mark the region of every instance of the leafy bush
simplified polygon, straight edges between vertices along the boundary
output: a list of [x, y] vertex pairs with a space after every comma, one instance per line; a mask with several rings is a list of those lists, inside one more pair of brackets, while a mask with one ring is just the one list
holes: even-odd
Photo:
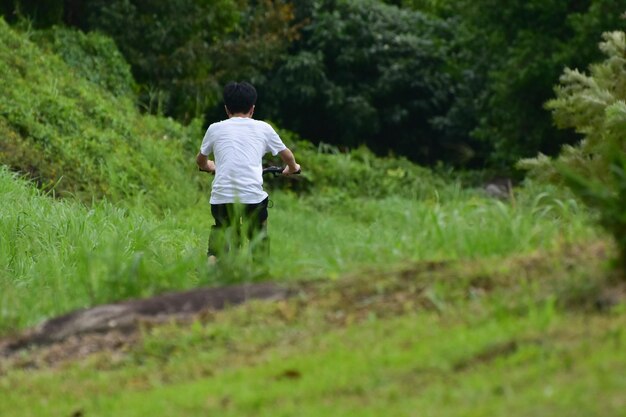
[[120, 0], [111, 1], [91, 0], [87, 2], [84, 21], [80, 27], [86, 30], [98, 30], [113, 38], [132, 67], [134, 75], [140, 86], [140, 99], [150, 112], [161, 112], [186, 122], [218, 105], [222, 84], [233, 79], [253, 79], [277, 61], [285, 51], [295, 35], [291, 22], [293, 18], [292, 5], [285, 1], [264, 0], [239, 2], [231, 0], [182, 0], [153, 2]]
[[283, 126], [307, 137], [341, 146], [357, 147], [363, 143], [379, 154], [387, 154], [391, 149], [414, 160], [433, 163], [444, 158], [449, 146], [437, 131], [432, 119], [444, 114], [452, 92], [446, 70], [446, 38], [451, 36], [451, 28], [444, 23], [419, 12], [402, 9], [371, 0], [324, 1], [312, 9], [312, 15], [307, 26], [303, 28], [301, 41], [296, 44], [293, 51], [260, 88], [264, 106], [258, 109]]
[[543, 104], [552, 97], [552, 88], [565, 66], [582, 68], [600, 57], [595, 44], [603, 32], [624, 27], [620, 17], [624, 10], [624, 2], [609, 0], [587, 0], [579, 1], [545, 0], [461, 0], [450, 3], [452, 20], [457, 23], [455, 57], [449, 60], [456, 69], [456, 94], [450, 111], [443, 121], [450, 135], [471, 135], [469, 143], [479, 160], [508, 170], [517, 159], [541, 152], [555, 156], [563, 144], [577, 142], [574, 132], [555, 130], [549, 113], [542, 108]]
[[604, 61], [590, 66], [589, 74], [582, 73], [577, 70], [566, 69], [556, 90], [557, 98], [550, 101], [547, 106], [552, 112], [557, 125], [561, 128], [572, 128], [585, 137], [577, 147], [566, 146], [556, 162], [542, 155], [535, 159], [521, 161], [520, 166], [530, 169], [535, 175], [554, 179], [562, 179], [585, 201], [599, 212], [601, 225], [615, 238], [619, 248], [621, 265], [626, 272], [626, 69], [626, 34], [622, 32], [605, 33], [600, 48], [608, 58]]
[[[303, 191], [313, 192], [318, 196], [324, 195], [339, 198], [383, 198], [389, 196], [396, 196], [414, 199], [426, 199], [436, 197], [441, 190], [450, 188], [448, 182], [428, 169], [415, 164], [403, 157], [378, 157], [364, 145], [350, 151], [341, 151], [337, 147], [323, 143], [316, 145], [302, 139], [295, 133], [281, 129], [277, 129], [281, 137], [294, 152], [298, 161], [303, 166], [304, 172], [303, 176], [292, 181], [286, 181], [280, 177], [277, 181], [266, 181], [275, 186], [291, 186]], [[267, 161], [267, 164], [275, 164], [278, 159]]]

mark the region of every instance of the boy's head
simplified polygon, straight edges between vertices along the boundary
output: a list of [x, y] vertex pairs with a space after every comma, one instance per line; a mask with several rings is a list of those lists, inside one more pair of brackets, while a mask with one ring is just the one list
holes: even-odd
[[246, 114], [250, 112], [255, 104], [257, 99], [257, 93], [255, 88], [250, 84], [246, 82], [230, 82], [224, 87], [223, 94], [223, 98], [226, 109], [229, 114], [236, 114], [241, 113]]

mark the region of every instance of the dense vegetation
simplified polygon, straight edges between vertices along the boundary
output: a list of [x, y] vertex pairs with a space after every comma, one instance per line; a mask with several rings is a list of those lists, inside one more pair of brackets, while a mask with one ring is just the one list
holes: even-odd
[[567, 242], [576, 242], [596, 235], [589, 226], [584, 212], [575, 201], [546, 190], [536, 196], [529, 192], [518, 196], [518, 205], [514, 207], [471, 193], [462, 193], [453, 185], [440, 188], [438, 193], [418, 200], [397, 196], [379, 199], [358, 198], [321, 191], [311, 198], [299, 199], [288, 193], [274, 193], [270, 222], [272, 253], [267, 272], [235, 259], [224, 270], [207, 270], [205, 255], [207, 234], [211, 224], [205, 200], [163, 217], [154, 215], [137, 204], [124, 210], [109, 203], [99, 203], [88, 207], [76, 202], [50, 200], [3, 170], [0, 173], [1, 223], [0, 258], [0, 332], [34, 324], [45, 318], [77, 308], [134, 297], [147, 296], [173, 289], [265, 279], [316, 278], [339, 275], [367, 267], [378, 268], [400, 262], [427, 260], [445, 260], [500, 256], [543, 248], [548, 249]]
[[[185, 174], [188, 161], [183, 151], [185, 143], [191, 140], [199, 130], [197, 124], [186, 128], [170, 120], [147, 115], [141, 116], [132, 97], [123, 93], [128, 87], [129, 76], [123, 72], [128, 69], [123, 61], [107, 48], [100, 47], [104, 43], [108, 48], [114, 45], [97, 36], [87, 38], [77, 34], [65, 37], [62, 43], [70, 48], [61, 56], [76, 66], [69, 68], [57, 54], [44, 52], [25, 36], [12, 31], [5, 22], [0, 20], [0, 81], [2, 117], [0, 117], [0, 155], [3, 163], [14, 169], [28, 174], [46, 189], [53, 190], [59, 195], [73, 194], [84, 200], [107, 197], [117, 200], [136, 197], [147, 192], [157, 196], [153, 201], [163, 208], [185, 203], [197, 190]], [[96, 53], [106, 49], [106, 55], [89, 68], [79, 56], [90, 48]], [[70, 49], [79, 49], [85, 47], [79, 54], [70, 53]], [[47, 48], [55, 43], [42, 38]], [[86, 72], [91, 73], [88, 78], [81, 77]]]
[[[599, 53], [595, 46], [603, 29], [618, 25], [622, 4], [611, 0], [557, 1], [341, 0], [250, 1], [212, 0], [136, 1], [4, 0], [0, 8], [9, 23], [0, 18], [0, 416], [180, 416], [215, 415], [384, 416], [511, 415], [622, 416], [626, 388], [624, 270], [607, 269], [607, 261], [626, 254], [624, 215], [626, 204], [626, 41], [623, 31], [606, 34]], [[230, 77], [251, 79], [260, 88], [259, 117], [269, 116], [304, 168], [302, 177], [269, 179], [271, 256], [264, 262], [253, 264], [244, 251], [206, 265], [206, 236], [212, 223], [207, 201], [210, 177], [195, 170], [194, 160], [205, 123], [224, 117], [216, 96], [221, 83]], [[6, 353], [5, 336], [74, 309], [199, 286], [237, 284], [269, 279], [290, 287], [293, 297], [193, 315], [190, 322], [144, 323], [134, 331], [72, 336], [60, 343]], [[543, 156], [525, 162], [539, 178], [489, 196], [478, 180], [490, 174], [456, 171], [451, 165], [505, 167], [522, 155], [551, 154], [580, 136], [585, 141], [565, 148], [556, 160]], [[583, 67], [595, 60], [588, 72], [566, 69], [546, 109], [542, 107], [564, 66]], [[432, 171], [411, 161], [445, 162]], [[556, 135], [549, 112], [559, 128], [570, 129]]]
[[[21, 23], [17, 31], [0, 19], [1, 118], [0, 162], [32, 179], [48, 195], [78, 198], [77, 202], [58, 203], [11, 184], [16, 180], [4, 172], [5, 215], [4, 257], [5, 295], [23, 288], [37, 300], [42, 268], [49, 270], [50, 281], [40, 288], [70, 295], [67, 304], [56, 302], [31, 310], [34, 316], [8, 320], [5, 329], [30, 323], [41, 314], [53, 314], [78, 306], [211, 282], [282, 274], [277, 270], [240, 270], [216, 278], [200, 267], [208, 220], [201, 196], [208, 192], [207, 179], [190, 168], [202, 130], [198, 118], [186, 126], [166, 117], [141, 112], [137, 102], [136, 63], [130, 67], [109, 37], [62, 27], [39, 29]], [[410, 259], [463, 258], [531, 249], [543, 241], [549, 246], [554, 238], [570, 240], [590, 235], [584, 213], [575, 201], [556, 190], [533, 197], [531, 192], [513, 195], [515, 206], [485, 200], [475, 191], [462, 190], [460, 182], [448, 180], [401, 157], [378, 158], [358, 141], [373, 130], [357, 125], [378, 125], [382, 132], [397, 129], [393, 139], [428, 153], [437, 147], [417, 147], [406, 134], [426, 125], [413, 116], [430, 107], [432, 120], [445, 103], [460, 98], [444, 88], [454, 80], [446, 59], [462, 44], [447, 20], [436, 16], [465, 16], [444, 4], [421, 11], [362, 0], [340, 2], [331, 14], [331, 4], [295, 4], [298, 18], [309, 17], [297, 43], [283, 59], [277, 77], [261, 80], [261, 91], [274, 83], [278, 101], [301, 100], [297, 107], [313, 123], [319, 108], [305, 104], [310, 99], [327, 108], [326, 121], [348, 109], [344, 140], [355, 148], [350, 153], [325, 144], [313, 145], [288, 130], [278, 130], [308, 171], [302, 181], [270, 181], [270, 187], [286, 189], [276, 197], [284, 217], [275, 227], [278, 243], [292, 235], [301, 240], [295, 249], [274, 244], [277, 257], [294, 260], [288, 269], [303, 276], [348, 271], [352, 266]], [[624, 50], [622, 32], [615, 32], [601, 47], [610, 59], [592, 68], [591, 78], [569, 70], [558, 98], [550, 103], [560, 127], [574, 127], [588, 138], [576, 152], [569, 148], [562, 171], [582, 197], [601, 210], [601, 222], [617, 241], [623, 256], [623, 150], [620, 127]], [[131, 3], [92, 3], [85, 10], [115, 19], [114, 7], [134, 7]], [[153, 19], [176, 10], [154, 3], [155, 9], [135, 8], [127, 13], [148, 13]], [[39, 220], [27, 222], [41, 235], [27, 234], [22, 215], [34, 204]], [[95, 282], [114, 280], [96, 292], [89, 281], [80, 286], [71, 280], [89, 278]], [[294, 256], [299, 248], [311, 248], [316, 258], [303, 261]], [[186, 281], [170, 282], [174, 271], [188, 271]], [[413, 103], [394, 108], [393, 99], [404, 96]], [[291, 122], [307, 132], [306, 124], [293, 112]], [[335, 123], [316, 123], [317, 134], [334, 127]], [[563, 234], [554, 234], [562, 222], [572, 223]], [[35, 26], [50, 26], [36, 13]], [[589, 8], [589, 13], [605, 10], [601, 4]], [[461, 24], [456, 31], [477, 34]], [[88, 27], [88, 20], [72, 21], [78, 26]], [[61, 250], [44, 256], [50, 245]], [[587, 22], [580, 12], [572, 22]], [[477, 10], [469, 7], [463, 12], [471, 17]], [[128, 242], [118, 247], [120, 232]], [[209, 3], [184, 3], [208, 8]], [[208, 36], [191, 31], [184, 36]], [[57, 235], [58, 227], [65, 227], [66, 234]], [[428, 135], [439, 134], [432, 124]], [[389, 111], [374, 116], [382, 106]], [[368, 107], [370, 116], [358, 116]], [[146, 231], [158, 230], [158, 239]], [[64, 280], [72, 291], [62, 290]], [[6, 309], [8, 316], [22, 315]], [[128, 42], [116, 39], [123, 48]], [[75, 221], [87, 217], [93, 222]]]
[[461, 80], [457, 85], [455, 100], [446, 118], [446, 124], [462, 135], [469, 131], [470, 138], [478, 142], [479, 156], [498, 166], [507, 167], [522, 156], [533, 156], [539, 151], [549, 155], [557, 154], [562, 144], [578, 142], [579, 138], [573, 131], [560, 131], [555, 128], [549, 113], [543, 109], [543, 104], [553, 96], [553, 89], [564, 67], [584, 69], [589, 63], [601, 58], [597, 45], [604, 31], [624, 28], [624, 21], [619, 18], [626, 9], [626, 2], [610, 0], [534, 0], [526, 1], [506, 0], [451, 1], [448, 13], [458, 21], [456, 44], [459, 63], [455, 68]]
[[[204, 256], [207, 232], [211, 222], [204, 197], [209, 178], [193, 170], [193, 157], [202, 132], [192, 124], [186, 128], [169, 119], [139, 113], [122, 87], [128, 78], [108, 69], [108, 65], [92, 65], [89, 77], [83, 78], [84, 67], [76, 56], [94, 50], [96, 62], [116, 64], [115, 53], [100, 55], [96, 46], [106, 42], [99, 36], [88, 38], [74, 31], [34, 32], [19, 34], [0, 21], [2, 82], [13, 89], [3, 96], [2, 136], [0, 155], [3, 163], [39, 181], [48, 195], [72, 197], [56, 202], [13, 177], [8, 171], [2, 170], [2, 249], [0, 257], [3, 282], [3, 328], [12, 330], [73, 308], [197, 285], [286, 276], [309, 277], [344, 274], [354, 268], [412, 260], [454, 259], [495, 256], [557, 245], [560, 241], [576, 241], [593, 235], [584, 212], [574, 200], [557, 190], [529, 188], [515, 196], [515, 206], [486, 198], [477, 190], [463, 190], [458, 182], [447, 180], [402, 158], [377, 158], [364, 147], [345, 154], [330, 146], [315, 146], [286, 131], [280, 131], [308, 172], [302, 180], [289, 182], [279, 178], [274, 184], [271, 232], [273, 260], [266, 269], [256, 270], [236, 259], [231, 270], [206, 271]], [[55, 54], [57, 39], [63, 39], [63, 50], [74, 53]], [[22, 63], [37, 60], [36, 68]]]
[[541, 152], [554, 156], [564, 143], [574, 144], [579, 137], [571, 131], [557, 131], [541, 105], [549, 99], [563, 67], [582, 68], [600, 56], [595, 46], [603, 31], [623, 28], [620, 16], [626, 8], [626, 2], [610, 0], [543, 0], [479, 1], [422, 0], [408, 1], [342, 0], [250, 1], [216, 0], [136, 1], [2, 0], [0, 9], [11, 22], [27, 17], [37, 29], [62, 24], [88, 31], [98, 30], [113, 38], [130, 64], [138, 85], [141, 102], [150, 112], [162, 112], [186, 123], [200, 115], [210, 122], [222, 116], [218, 87], [230, 79], [252, 79], [263, 95], [257, 116], [271, 119], [313, 141], [320, 141], [346, 147], [365, 144], [380, 154], [397, 153], [426, 164], [444, 163], [474, 168], [487, 166], [508, 173], [516, 160]]
[[268, 114], [275, 120], [309, 138], [319, 138], [350, 147], [365, 144], [380, 154], [395, 151], [416, 160], [427, 162], [448, 157], [456, 144], [450, 144], [433, 121], [444, 113], [450, 102], [453, 89], [451, 76], [446, 71], [448, 50], [452, 31], [449, 24], [419, 12], [400, 9], [372, 0], [351, 0], [326, 5], [315, 9], [294, 50], [270, 76], [268, 83], [262, 84], [264, 95], [268, 97]]
[[607, 56], [606, 60], [590, 66], [590, 74], [585, 74], [575, 70], [567, 69], [561, 78], [561, 84], [557, 90], [557, 98], [552, 100], [548, 104], [558, 125], [563, 128], [573, 128], [585, 137], [576, 147], [566, 147], [555, 163], [544, 155], [535, 159], [522, 161], [522, 165], [531, 169], [535, 176], [563, 180], [585, 201], [599, 212], [601, 225], [613, 236], [620, 250], [620, 267], [626, 272], [626, 103], [626, 38], [624, 32], [606, 33], [600, 48]]

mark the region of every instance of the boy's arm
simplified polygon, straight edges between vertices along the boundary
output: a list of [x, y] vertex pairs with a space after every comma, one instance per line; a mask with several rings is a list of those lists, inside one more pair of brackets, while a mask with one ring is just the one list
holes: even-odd
[[200, 171], [203, 171], [211, 173], [215, 173], [216, 167], [214, 162], [210, 160], [209, 160], [207, 156], [202, 154], [203, 153], [198, 153], [196, 160], [197, 165]]
[[278, 153], [284, 163], [287, 165], [283, 171], [283, 175], [290, 175], [299, 172], [301, 168], [297, 163], [294, 156], [292, 152], [289, 148], [286, 148], [282, 151]]

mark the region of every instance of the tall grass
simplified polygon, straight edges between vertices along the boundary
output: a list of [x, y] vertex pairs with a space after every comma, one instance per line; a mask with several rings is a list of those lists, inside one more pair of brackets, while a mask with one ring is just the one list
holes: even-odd
[[587, 224], [587, 215], [574, 200], [555, 196], [554, 191], [539, 192], [532, 190], [519, 194], [515, 204], [488, 199], [451, 185], [429, 199], [413, 200], [395, 197], [380, 199], [337, 199], [322, 195], [299, 197], [293, 193], [276, 191], [272, 195], [274, 206], [270, 211], [269, 229], [272, 254], [265, 271], [259, 272], [255, 266], [239, 257], [234, 263], [223, 262], [218, 269], [206, 267], [206, 242], [212, 221], [207, 202], [201, 200], [180, 211], [157, 215], [139, 204], [125, 209], [104, 201], [88, 206], [71, 200], [56, 200], [41, 194], [30, 185], [4, 170], [0, 170], [0, 330], [5, 331], [33, 324], [45, 318], [81, 307], [133, 297], [147, 296], [168, 290], [257, 279], [261, 276], [276, 279], [297, 279], [315, 277], [332, 277], [363, 268], [384, 268], [393, 263], [408, 261], [454, 259], [504, 255], [550, 247], [561, 242], [588, 238], [595, 233]]
[[280, 245], [273, 245], [274, 258], [294, 264], [290, 267], [305, 274], [318, 272], [327, 275], [365, 266], [377, 266], [406, 261], [437, 260], [484, 257], [496, 257], [508, 254], [550, 248], [556, 244], [592, 237], [595, 232], [589, 227], [585, 210], [573, 198], [558, 194], [557, 190], [522, 190], [513, 204], [483, 197], [479, 193], [463, 192], [450, 184], [441, 192], [448, 194], [443, 199], [436, 196], [429, 200], [414, 200], [392, 197], [381, 199], [351, 199], [326, 203], [318, 201], [314, 196], [300, 201], [284, 195], [275, 196], [275, 213], [271, 213], [271, 231], [281, 239]]
[[167, 216], [158, 219], [147, 211], [122, 209], [104, 201], [89, 207], [77, 202], [47, 198], [22, 181], [17, 181], [3, 169], [0, 173], [0, 287], [0, 328], [6, 329], [33, 323], [50, 315], [89, 305], [131, 297], [148, 295], [169, 288], [181, 288], [197, 285], [207, 279], [205, 271], [198, 269], [202, 259], [195, 240], [197, 235], [178, 227], [175, 221]]

